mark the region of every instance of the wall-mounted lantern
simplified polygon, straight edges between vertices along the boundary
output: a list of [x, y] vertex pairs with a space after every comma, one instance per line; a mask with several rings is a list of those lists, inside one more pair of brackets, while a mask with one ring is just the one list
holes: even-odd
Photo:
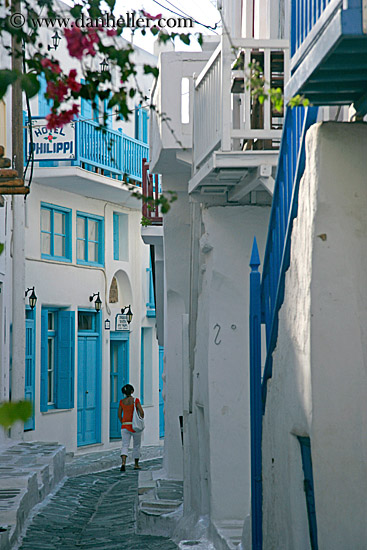
[[33, 288], [28, 288], [25, 292], [25, 297], [27, 297], [29, 292], [31, 292], [30, 296], [29, 297], [29, 305], [32, 310], [35, 308], [37, 300], [37, 297], [35, 293], [35, 287], [31, 287]]
[[121, 314], [125, 315], [128, 323], [129, 324], [131, 323], [133, 316], [133, 314], [131, 310], [131, 305], [127, 306], [126, 306], [121, 309]]
[[51, 37], [53, 46], [48, 45], [48, 51], [53, 50], [51, 49], [57, 50], [61, 38], [57, 31], [55, 31], [54, 35]]
[[94, 303], [96, 311], [98, 312], [101, 310], [102, 306], [102, 301], [101, 301], [99, 292], [95, 293], [89, 297], [89, 301], [92, 302], [96, 296], [96, 298]]
[[110, 330], [110, 321], [111, 320], [107, 319], [105, 321], [105, 330]]

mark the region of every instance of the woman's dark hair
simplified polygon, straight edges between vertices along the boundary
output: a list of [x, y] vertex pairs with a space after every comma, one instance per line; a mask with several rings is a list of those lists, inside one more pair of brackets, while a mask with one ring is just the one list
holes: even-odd
[[134, 387], [132, 385], [128, 384], [127, 384], [121, 388], [122, 393], [127, 396], [131, 396], [132, 393], [134, 393]]

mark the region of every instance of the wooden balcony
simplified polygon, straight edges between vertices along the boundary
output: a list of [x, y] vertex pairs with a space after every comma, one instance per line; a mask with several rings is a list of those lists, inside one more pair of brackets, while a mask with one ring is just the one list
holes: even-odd
[[367, 4], [363, 0], [292, 0], [291, 23], [291, 76], [285, 91], [287, 99], [299, 93], [305, 95], [313, 105], [346, 105], [354, 103], [358, 114], [364, 115], [367, 111]]
[[189, 193], [199, 196], [225, 196], [227, 200], [235, 202], [240, 200], [265, 182], [265, 189], [271, 192], [271, 186], [267, 188], [266, 182], [269, 182], [276, 167], [283, 122], [283, 114], [276, 112], [268, 99], [261, 105], [248, 88], [250, 68], [249, 63], [257, 63], [266, 87], [270, 86], [284, 89], [284, 81], [288, 73], [288, 41], [278, 40], [236, 39], [231, 41], [224, 35], [220, 43], [195, 81], [194, 86], [193, 170], [189, 185]]

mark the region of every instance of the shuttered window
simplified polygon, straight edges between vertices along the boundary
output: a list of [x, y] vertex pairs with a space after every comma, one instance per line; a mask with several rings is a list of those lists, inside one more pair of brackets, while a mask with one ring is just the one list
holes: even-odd
[[75, 312], [51, 308], [43, 308], [41, 314], [41, 411], [46, 411], [53, 408], [64, 409], [69, 409], [74, 407], [74, 375], [75, 353]]

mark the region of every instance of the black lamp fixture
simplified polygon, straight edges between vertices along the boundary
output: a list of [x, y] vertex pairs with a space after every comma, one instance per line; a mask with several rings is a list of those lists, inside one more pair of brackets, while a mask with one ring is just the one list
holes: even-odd
[[59, 43], [61, 39], [60, 35], [58, 34], [57, 29], [52, 37], [51, 36], [53, 46], [48, 45], [48, 51], [53, 50], [51, 49], [57, 50]]
[[100, 64], [100, 68], [101, 72], [107, 71], [109, 67], [109, 65], [105, 57]]
[[29, 297], [29, 305], [32, 310], [35, 308], [37, 300], [37, 297], [35, 293], [35, 287], [31, 287], [33, 288], [28, 288], [25, 292], [25, 297], [27, 297], [29, 292], [31, 292], [31, 294]]
[[110, 330], [110, 321], [109, 319], [105, 319], [105, 330]]
[[131, 310], [131, 305], [127, 306], [126, 306], [121, 309], [121, 313], [126, 316], [126, 317], [128, 324], [130, 324], [132, 320], [133, 316], [133, 314]]
[[96, 296], [96, 298], [94, 303], [96, 311], [98, 312], [101, 310], [102, 306], [102, 301], [101, 301], [99, 292], [95, 293], [89, 297], [89, 301], [92, 302]]

